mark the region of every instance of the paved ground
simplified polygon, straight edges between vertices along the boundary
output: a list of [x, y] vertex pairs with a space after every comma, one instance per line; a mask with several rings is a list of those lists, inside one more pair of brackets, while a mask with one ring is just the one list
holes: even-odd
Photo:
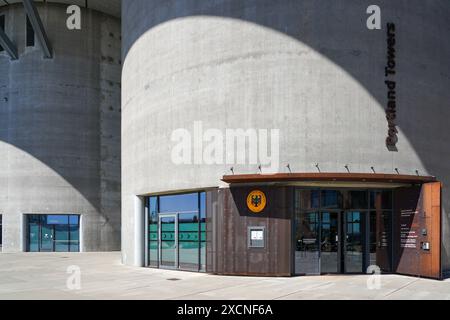
[[[381, 290], [367, 290], [367, 276], [334, 276], [312, 277], [280, 278], [230, 277], [192, 273], [128, 267], [120, 264], [120, 253], [95, 253], [93, 254], [0, 254], [0, 299], [189, 299], [209, 299], [222, 300], [259, 299], [263, 300], [280, 299], [450, 299], [450, 279], [443, 282], [392, 275], [382, 275], [381, 280]], [[81, 269], [81, 290], [69, 290], [66, 285], [68, 277], [67, 268], [75, 265]]]

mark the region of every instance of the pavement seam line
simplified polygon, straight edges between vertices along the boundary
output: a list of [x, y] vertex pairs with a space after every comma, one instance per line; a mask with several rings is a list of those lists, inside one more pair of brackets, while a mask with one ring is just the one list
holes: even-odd
[[383, 296], [383, 298], [386, 298], [397, 292], [398, 292], [411, 285], [414, 283], [418, 282], [420, 279], [421, 278], [413, 280], [412, 281], [408, 283], [403, 286], [392, 291]]
[[330, 282], [326, 282], [328, 283], [320, 284], [311, 288], [305, 289], [304, 288], [290, 293], [285, 295], [280, 296], [272, 300], [279, 300], [295, 294], [303, 291], [310, 290], [315, 290], [321, 287], [327, 286], [334, 283]]

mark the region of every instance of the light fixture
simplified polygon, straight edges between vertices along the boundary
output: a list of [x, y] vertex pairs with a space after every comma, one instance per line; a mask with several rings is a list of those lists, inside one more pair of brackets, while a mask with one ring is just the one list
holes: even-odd
[[321, 172], [319, 164], [320, 163], [316, 163], [315, 166], [319, 172], [320, 173]]
[[292, 173], [290, 166], [290, 164], [286, 164], [288, 165], [286, 166], [290, 173]]

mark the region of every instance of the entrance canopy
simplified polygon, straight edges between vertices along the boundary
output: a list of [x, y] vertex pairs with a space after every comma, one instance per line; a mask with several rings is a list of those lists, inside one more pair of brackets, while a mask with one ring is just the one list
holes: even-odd
[[370, 183], [386, 183], [409, 184], [420, 184], [438, 181], [436, 177], [430, 176], [408, 175], [395, 174], [345, 173], [280, 173], [276, 174], [254, 174], [232, 175], [225, 175], [221, 180], [229, 184], [246, 183], [259, 183], [282, 182], [347, 182]]

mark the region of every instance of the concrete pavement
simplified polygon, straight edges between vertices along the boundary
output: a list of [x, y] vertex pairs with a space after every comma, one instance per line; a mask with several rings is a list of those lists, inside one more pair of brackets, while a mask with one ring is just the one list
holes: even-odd
[[[382, 275], [381, 280], [381, 288], [377, 290], [367, 290], [367, 275], [352, 276], [327, 276], [284, 278], [231, 277], [194, 273], [131, 267], [122, 265], [120, 259], [120, 253], [98, 253], [16, 254], [0, 254], [0, 300], [17, 299], [58, 299], [68, 299], [72, 300], [83, 299], [143, 299], [230, 300], [253, 299], [269, 300], [282, 299], [442, 299], [450, 299], [450, 280], [438, 281], [394, 275]], [[66, 284], [70, 275], [66, 272], [70, 266], [79, 267], [81, 272], [81, 290], [69, 290]]]

